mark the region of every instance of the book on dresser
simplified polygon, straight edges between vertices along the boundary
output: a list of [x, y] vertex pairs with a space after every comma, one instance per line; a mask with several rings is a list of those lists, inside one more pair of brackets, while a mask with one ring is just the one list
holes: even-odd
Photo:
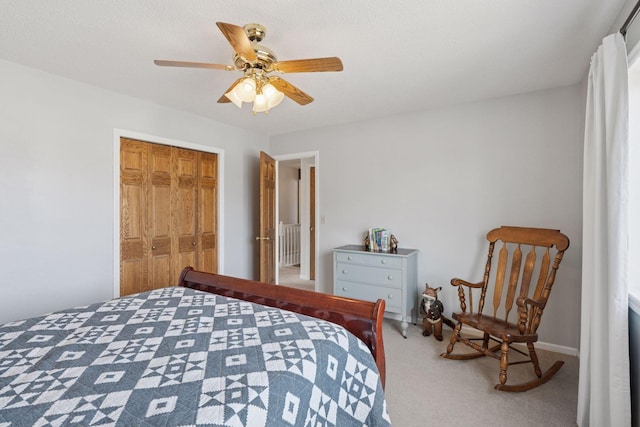
[[347, 245], [333, 249], [334, 293], [335, 295], [371, 301], [375, 301], [380, 298], [385, 300], [385, 316], [401, 321], [401, 331], [405, 339], [409, 321], [415, 323], [417, 319], [417, 308], [418, 291], [417, 280], [417, 249], [398, 248], [397, 253], [374, 252], [368, 251], [361, 245]]

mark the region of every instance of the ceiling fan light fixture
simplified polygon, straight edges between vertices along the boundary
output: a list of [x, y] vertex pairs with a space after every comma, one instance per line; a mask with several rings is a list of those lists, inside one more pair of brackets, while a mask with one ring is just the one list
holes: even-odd
[[247, 77], [240, 82], [233, 90], [238, 97], [244, 102], [253, 102], [256, 96], [256, 83], [253, 78]]
[[218, 27], [233, 49], [233, 65], [226, 65], [213, 63], [166, 60], [154, 60], [155, 65], [162, 66], [198, 68], [243, 72], [243, 76], [236, 80], [230, 88], [218, 99], [218, 103], [232, 103], [241, 109], [243, 102], [253, 103], [254, 116], [258, 111], [268, 113], [269, 109], [273, 108], [280, 104], [285, 96], [289, 98], [300, 105], [306, 105], [315, 100], [313, 98], [282, 78], [270, 75], [270, 73], [291, 73], [310, 72], [343, 71], [343, 65], [339, 57], [329, 57], [278, 61], [276, 54], [268, 48], [259, 44], [264, 38], [267, 30], [261, 25], [252, 23], [241, 27], [230, 23], [216, 22]]
[[225, 93], [225, 96], [234, 104], [239, 108], [243, 107], [242, 106], [242, 100], [238, 95], [235, 90], [228, 91], [230, 92]]
[[267, 82], [262, 89], [262, 93], [266, 96], [268, 107], [272, 108], [278, 105], [284, 99], [284, 94], [276, 89], [274, 86]]
[[263, 112], [267, 113], [269, 108], [267, 97], [262, 93], [258, 93], [255, 97], [253, 105], [253, 110], [254, 114], [261, 112]]

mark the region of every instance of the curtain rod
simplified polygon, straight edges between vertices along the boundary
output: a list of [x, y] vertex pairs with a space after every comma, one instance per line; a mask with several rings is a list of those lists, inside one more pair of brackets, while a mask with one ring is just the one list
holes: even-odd
[[620, 30], [621, 35], [626, 38], [626, 35], [628, 27], [634, 20], [638, 14], [640, 10], [640, 0], [639, 0], [634, 7], [631, 12], [622, 26]]

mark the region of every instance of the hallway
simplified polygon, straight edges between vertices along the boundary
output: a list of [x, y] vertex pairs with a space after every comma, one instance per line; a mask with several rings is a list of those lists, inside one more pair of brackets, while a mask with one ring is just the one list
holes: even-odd
[[313, 291], [315, 291], [315, 281], [311, 280], [306, 280], [300, 279], [300, 266], [289, 266], [285, 267], [279, 267], [279, 284], [282, 285], [295, 288]]

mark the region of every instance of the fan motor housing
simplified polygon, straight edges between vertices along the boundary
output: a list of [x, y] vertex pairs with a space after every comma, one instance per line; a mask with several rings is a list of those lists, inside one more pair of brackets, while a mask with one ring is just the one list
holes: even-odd
[[259, 68], [269, 72], [272, 68], [272, 65], [277, 62], [277, 57], [273, 51], [263, 46], [256, 43], [252, 43], [252, 47], [257, 57], [257, 61], [248, 61], [237, 54], [234, 55], [233, 59], [236, 69], [243, 70], [249, 67], [254, 68]]

